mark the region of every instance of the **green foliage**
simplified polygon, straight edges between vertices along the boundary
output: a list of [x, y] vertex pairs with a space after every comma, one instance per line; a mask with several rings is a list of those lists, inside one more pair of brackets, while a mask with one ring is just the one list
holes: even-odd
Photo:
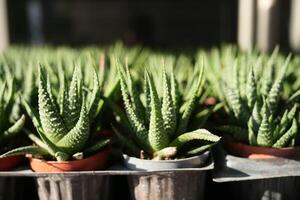
[[[28, 114], [32, 119], [34, 125], [39, 135], [39, 138], [30, 133], [27, 133], [30, 139], [38, 145], [38, 147], [32, 146], [18, 148], [8, 152], [1, 157], [13, 155], [30, 153], [34, 155], [50, 155], [59, 161], [68, 160], [75, 157], [74, 154], [84, 152], [88, 142], [91, 137], [90, 127], [90, 123], [95, 115], [95, 109], [99, 103], [99, 98], [97, 98], [99, 90], [99, 88], [94, 88], [91, 90], [83, 91], [83, 85], [80, 78], [81, 71], [79, 67], [75, 67], [70, 84], [65, 81], [61, 83], [65, 91], [61, 91], [61, 94], [68, 94], [57, 97], [52, 92], [52, 88], [48, 72], [45, 67], [40, 65], [38, 79], [38, 112], [28, 104], [28, 102], [23, 98], [24, 106]], [[94, 145], [85, 152], [91, 153], [91, 151], [96, 150], [103, 147], [103, 145]], [[98, 87], [99, 85], [97, 80], [94, 80], [94, 87]], [[64, 86], [69, 85], [69, 88]], [[95, 76], [94, 79], [98, 79]]]
[[[29, 138], [37, 145], [13, 150], [3, 156], [29, 153], [43, 155], [59, 160], [66, 160], [95, 152], [107, 145], [107, 140], [94, 141], [95, 133], [114, 125], [113, 114], [115, 114], [119, 131], [115, 128], [115, 133], [132, 155], [145, 157], [151, 159], [167, 159], [198, 154], [214, 145], [219, 139], [212, 136], [213, 140], [206, 140], [207, 133], [202, 127], [210, 125], [217, 126], [217, 122], [206, 123], [211, 114], [222, 122], [218, 130], [230, 134], [237, 140], [250, 145], [272, 147], [276, 148], [299, 145], [300, 137], [298, 129], [300, 121], [299, 107], [300, 101], [299, 56], [287, 57], [281, 54], [277, 47], [270, 56], [254, 51], [245, 53], [238, 50], [236, 46], [224, 46], [207, 50], [200, 49], [197, 55], [187, 54], [174, 55], [170, 53], [154, 51], [140, 47], [127, 48], [119, 41], [114, 45], [102, 48], [94, 47], [75, 49], [64, 47], [55, 48], [50, 46], [40, 47], [12, 47], [0, 55], [0, 146], [12, 142], [20, 133], [26, 131]], [[204, 101], [210, 97], [214, 97], [215, 103], [211, 106]], [[27, 115], [31, 118], [35, 128], [26, 119]], [[122, 97], [123, 104], [119, 103]]]
[[7, 71], [5, 75], [1, 76], [0, 77], [0, 138], [1, 152], [4, 148], [5, 150], [5, 145], [7, 145], [7, 143], [14, 143], [14, 139], [16, 139], [19, 135], [20, 134], [25, 123], [25, 116], [23, 115], [19, 116], [17, 120], [13, 120], [11, 117], [13, 114], [13, 110], [14, 106], [18, 106], [18, 102], [15, 100], [17, 99], [16, 94], [15, 83], [13, 78], [9, 71]]
[[[222, 51], [214, 50], [211, 54], [207, 54], [209, 66], [207, 76], [216, 96], [225, 103], [225, 110], [230, 119], [225, 121], [226, 125], [218, 128], [223, 132], [229, 134], [236, 140], [248, 144], [256, 146], [274, 147], [278, 148], [299, 145], [298, 140], [297, 128], [299, 121], [299, 110], [297, 100], [297, 93], [295, 89], [291, 89], [288, 95], [286, 89], [288, 88], [289, 76], [296, 72], [291, 72], [291, 68], [294, 61], [291, 56], [285, 57], [279, 54], [278, 48], [269, 56], [262, 54], [257, 54], [256, 52], [244, 53], [235, 50], [230, 47], [225, 47]], [[220, 79], [215, 83], [217, 76]], [[296, 92], [292, 95], [292, 90]], [[216, 74], [214, 78], [213, 72]]]
[[[198, 129], [189, 133], [189, 123], [197, 119], [193, 117], [198, 114], [196, 112], [203, 90], [204, 81], [203, 74], [203, 63], [197, 63], [193, 74], [186, 86], [186, 90], [182, 94], [178, 87], [178, 79], [176, 79], [172, 66], [172, 62], [163, 61], [161, 62], [152, 57], [152, 63], [163, 63], [159, 73], [157, 66], [148, 68], [151, 73], [145, 71], [144, 80], [144, 86], [139, 89], [139, 80], [133, 81], [132, 76], [127, 67], [123, 65], [116, 59], [115, 63], [117, 63], [121, 89], [126, 115], [122, 115], [116, 110], [116, 106], [112, 106], [115, 110], [116, 115], [121, 118], [120, 123], [121, 127], [128, 118], [129, 123], [129, 127], [125, 124], [125, 128], [130, 135], [121, 134], [117, 129], [115, 131], [121, 142], [127, 147], [131, 154], [137, 156], [142, 154], [142, 156], [151, 159], [167, 159], [176, 158], [179, 152], [184, 149], [183, 146], [187, 145], [192, 141], [198, 141], [205, 142], [206, 148], [199, 149], [203, 144], [199, 143], [195, 152], [191, 151], [189, 155], [196, 153], [201, 153], [220, 140], [220, 138], [212, 134], [208, 131], [204, 129]], [[208, 110], [205, 115], [212, 114]], [[198, 121], [198, 124], [203, 124], [202, 121]], [[171, 69], [171, 74], [166, 71]], [[205, 120], [204, 118], [199, 117], [198, 119]], [[130, 91], [136, 91], [135, 93]]]
[[[119, 100], [120, 96], [118, 93], [119, 81], [115, 76], [117, 71], [109, 58], [122, 51], [122, 56], [130, 52], [121, 45], [117, 44], [112, 50], [107, 51], [103, 48], [96, 48], [92, 47], [77, 49], [62, 47], [55, 48], [50, 46], [36, 47], [11, 47], [0, 55], [0, 85], [5, 82], [7, 86], [13, 81], [14, 91], [14, 100], [6, 106], [7, 113], [0, 116], [0, 120], [7, 120], [4, 122], [0, 121], [0, 126], [5, 125], [3, 132], [3, 138], [6, 138], [17, 130], [15, 125], [10, 130], [8, 125], [12, 126], [15, 121], [17, 126], [24, 121], [24, 117], [21, 118], [22, 114], [30, 116], [36, 129], [36, 131], [28, 119], [25, 126], [28, 130], [37, 134], [40, 138], [39, 142], [52, 158], [60, 160], [70, 159], [73, 153], [94, 146], [94, 150], [101, 146], [94, 144], [96, 135], [99, 131], [110, 128], [110, 122], [113, 117], [111, 112], [104, 99], [108, 99], [114, 102]], [[136, 48], [132, 55], [132, 64], [138, 56], [141, 49]], [[5, 90], [5, 99], [9, 96], [8, 87]], [[16, 147], [6, 148], [1, 153]], [[16, 98], [18, 93], [23, 98]], [[20, 106], [22, 101], [24, 109]], [[141, 64], [144, 59], [139, 59]], [[23, 151], [16, 151], [20, 154]], [[34, 144], [38, 141], [34, 139]], [[79, 140], [82, 140], [79, 146]], [[74, 70], [72, 66], [76, 66]]]

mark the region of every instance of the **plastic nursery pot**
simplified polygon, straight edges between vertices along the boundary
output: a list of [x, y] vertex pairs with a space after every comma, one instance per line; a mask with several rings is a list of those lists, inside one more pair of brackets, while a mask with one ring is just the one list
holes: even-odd
[[[299, 199], [300, 197], [299, 193], [295, 192], [300, 186], [300, 178], [292, 176], [288, 177], [284, 177], [276, 178], [274, 175], [274, 178], [252, 180], [240, 181], [236, 182], [236, 181], [228, 183], [226, 190], [226, 194], [231, 193], [230, 199], [246, 199], [251, 200], [262, 199], [266, 200], [270, 199], [274, 200], [291, 199]], [[300, 147], [289, 148], [273, 148], [253, 146], [247, 145], [229, 140], [224, 142], [224, 146], [227, 152], [233, 155], [250, 159], [254, 159], [258, 161], [268, 159], [285, 158], [300, 157]], [[276, 172], [273, 173], [276, 175]]]
[[[0, 199], [7, 200], [13, 200], [22, 199], [24, 194], [24, 188], [25, 178], [10, 177], [6, 177], [2, 176], [4, 177], [0, 177]], [[0, 161], [0, 171], [10, 171], [17, 167], [21, 165], [25, 159], [24, 160], [24, 156], [10, 156], [12, 157], [1, 158]]]
[[77, 171], [84, 171], [97, 170], [104, 169], [106, 166], [108, 158], [111, 152], [111, 147], [108, 147], [103, 150], [97, 153], [96, 154], [81, 160], [67, 161], [57, 162], [59, 161], [48, 161], [40, 159], [34, 158], [29, 158], [30, 164], [31, 169], [36, 172], [56, 172]]
[[225, 187], [224, 192], [225, 190], [224, 196], [230, 194], [228, 199], [237, 200], [260, 200], [258, 199], [267, 200], [300, 200], [300, 195], [298, 191], [300, 184], [300, 177], [281, 177], [279, 178], [261, 179], [257, 180], [237, 181], [227, 183], [222, 187]]
[[20, 200], [24, 199], [24, 197], [26, 194], [26, 198], [25, 199], [32, 199], [35, 197], [35, 186], [34, 182], [30, 180], [32, 178], [18, 177], [1, 176], [0, 179], [0, 199], [3, 200]]
[[262, 147], [256, 146], [252, 146], [236, 142], [230, 141], [225, 141], [224, 146], [225, 144], [225, 148], [230, 154], [235, 155], [240, 157], [244, 157], [252, 159], [269, 159], [279, 157], [287, 158], [300, 156], [300, 147], [296, 147], [278, 148]]
[[[143, 200], [158, 200], [162, 199], [175, 200], [184, 199], [189, 200], [200, 199], [204, 199], [204, 194], [206, 171], [176, 171], [173, 169], [186, 168], [191, 168], [204, 166], [207, 162], [209, 157], [209, 152], [206, 152], [201, 155], [183, 159], [159, 161], [145, 160], [127, 156], [128, 155], [123, 155], [125, 164], [129, 169], [134, 170], [144, 171], [155, 170], [144, 175], [134, 175], [128, 176], [128, 180], [132, 199]], [[165, 172], [159, 172], [159, 170], [163, 170]]]
[[54, 174], [49, 174], [46, 176], [41, 176], [36, 178], [37, 189], [38, 195], [40, 200], [101, 200], [105, 200], [109, 199], [111, 186], [110, 188], [111, 177], [108, 175], [100, 175], [86, 174], [84, 175], [79, 172], [75, 176], [74, 174], [70, 175], [68, 173]]
[[9, 156], [11, 157], [1, 158], [0, 161], [0, 171], [7, 171], [17, 167], [22, 164], [22, 163], [24, 160], [24, 156]]

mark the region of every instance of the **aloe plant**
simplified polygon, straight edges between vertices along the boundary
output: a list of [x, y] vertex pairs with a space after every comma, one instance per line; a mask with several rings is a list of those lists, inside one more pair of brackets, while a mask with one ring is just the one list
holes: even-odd
[[90, 124], [97, 114], [100, 97], [99, 90], [99, 83], [97, 74], [94, 70], [94, 77], [93, 88], [90, 90], [84, 87], [81, 77], [81, 71], [79, 66], [75, 67], [72, 77], [72, 80], [68, 83], [63, 74], [60, 77], [60, 88], [57, 96], [53, 95], [51, 83], [49, 75], [44, 67], [40, 66], [39, 68], [38, 85], [38, 112], [28, 104], [25, 98], [22, 99], [25, 108], [29, 116], [30, 116], [39, 136], [25, 129], [28, 136], [36, 145], [22, 147], [12, 150], [0, 156], [4, 157], [12, 155], [29, 154], [42, 156], [60, 161], [72, 159], [82, 159], [82, 158], [98, 151], [110, 142], [110, 139], [106, 139], [98, 141], [93, 141], [93, 136], [90, 130]]
[[137, 87], [138, 81], [133, 79], [127, 65], [123, 65], [119, 62], [115, 60], [115, 65], [117, 65], [120, 84], [126, 115], [115, 106], [113, 107], [120, 121], [125, 129], [131, 133], [129, 135], [121, 134], [118, 128], [114, 128], [116, 134], [130, 152], [132, 154], [138, 157], [150, 159], [158, 159], [162, 160], [167, 159], [178, 158], [202, 153], [221, 139], [217, 136], [205, 129], [189, 130], [189, 123], [194, 120], [194, 113], [204, 89], [203, 67], [199, 62], [196, 66], [197, 70], [194, 75], [192, 83], [186, 89], [190, 91], [183, 97], [178, 88], [178, 83], [174, 73], [168, 74], [164, 65], [162, 68], [162, 82], [155, 84], [155, 78], [146, 71], [144, 77], [143, 92], [139, 91]]
[[5, 152], [11, 148], [15, 148], [18, 144], [18, 137], [19, 137], [25, 122], [25, 116], [23, 115], [19, 116], [15, 121], [14, 116], [13, 108], [17, 103], [16, 98], [16, 91], [15, 86], [14, 79], [6, 66], [2, 66], [6, 69], [4, 74], [0, 78], [0, 148], [0, 152]]
[[[267, 61], [263, 71], [261, 63], [252, 63], [252, 65], [246, 65], [241, 60], [237, 60], [233, 63], [233, 67], [229, 68], [227, 75], [222, 83], [229, 114], [232, 120], [226, 125], [219, 128], [223, 131], [230, 134], [235, 139], [241, 142], [255, 146], [259, 146], [279, 148], [299, 145], [298, 123], [297, 120], [299, 116], [299, 104], [286, 101], [283, 96], [283, 85], [285, 81], [286, 73], [290, 60], [290, 55], [284, 62], [280, 59], [275, 62], [277, 52], [275, 51]], [[242, 70], [247, 77], [241, 80]]]

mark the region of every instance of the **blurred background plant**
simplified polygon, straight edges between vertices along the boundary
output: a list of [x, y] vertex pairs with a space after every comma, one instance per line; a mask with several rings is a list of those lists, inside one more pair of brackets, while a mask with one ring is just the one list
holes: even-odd
[[0, 78], [0, 154], [12, 149], [26, 144], [26, 138], [21, 134], [23, 131], [23, 127], [25, 123], [25, 116], [17, 112], [17, 111], [21, 105], [18, 99], [18, 89], [16, 86], [15, 80], [13, 75], [8, 67], [5, 63], [1, 63]]

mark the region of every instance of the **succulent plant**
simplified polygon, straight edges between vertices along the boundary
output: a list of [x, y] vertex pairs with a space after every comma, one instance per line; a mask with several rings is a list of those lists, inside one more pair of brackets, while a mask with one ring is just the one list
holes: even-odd
[[80, 68], [77, 66], [74, 70], [71, 82], [67, 84], [63, 71], [60, 77], [60, 87], [57, 96], [53, 95], [53, 88], [52, 88], [49, 75], [44, 66], [39, 66], [38, 87], [38, 112], [28, 104], [25, 98], [22, 99], [25, 108], [28, 114], [31, 118], [38, 134], [38, 136], [27, 130], [25, 131], [29, 137], [36, 145], [22, 147], [12, 150], [1, 156], [4, 157], [12, 155], [29, 154], [55, 158], [56, 160], [61, 161], [72, 159], [82, 159], [83, 157], [96, 152], [108, 144], [110, 140], [108, 139], [97, 141], [90, 141], [93, 135], [91, 134], [90, 127], [91, 122], [97, 114], [98, 110], [100, 97], [99, 90], [99, 83], [97, 74], [94, 70], [94, 77], [93, 88], [90, 90], [84, 87]]
[[15, 120], [13, 116], [14, 113], [13, 110], [14, 105], [17, 104], [16, 97], [16, 92], [14, 80], [7, 66], [3, 66], [4, 70], [5, 68], [5, 73], [0, 76], [0, 143], [1, 147], [0, 152], [3, 153], [4, 151], [11, 150], [8, 148], [14, 148], [18, 145], [16, 141], [16, 137], [19, 136], [24, 125], [25, 121], [25, 117], [24, 115], [20, 116]]
[[[220, 84], [223, 84], [223, 92], [226, 100], [228, 111], [231, 117], [231, 121], [227, 125], [220, 127], [221, 130], [233, 136], [233, 138], [241, 142], [255, 146], [259, 146], [279, 148], [299, 145], [300, 139], [298, 132], [298, 124], [297, 119], [299, 116], [299, 104], [284, 99], [283, 94], [283, 85], [285, 80], [285, 76], [290, 60], [290, 55], [285, 61], [279, 59], [275, 62], [277, 53], [276, 50], [262, 67], [261, 60], [256, 60], [256, 63], [252, 63], [248, 65], [239, 58], [235, 60], [232, 67], [228, 69], [228, 73]], [[241, 74], [245, 77], [244, 79]]]
[[[219, 141], [220, 137], [214, 135], [205, 129], [189, 130], [189, 123], [194, 120], [194, 113], [204, 89], [203, 66], [198, 63], [190, 85], [186, 86], [187, 94], [180, 93], [177, 80], [173, 72], [169, 76], [164, 65], [162, 68], [162, 77], [161, 82], [157, 81], [158, 78], [151, 75], [146, 71], [144, 77], [143, 92], [139, 91], [137, 86], [138, 80], [134, 81], [129, 70], [127, 65], [123, 65], [115, 59], [115, 65], [117, 65], [122, 95], [126, 114], [122, 112], [115, 106], [113, 106], [117, 116], [118, 116], [123, 127], [131, 133], [129, 135], [121, 134], [118, 128], [113, 128], [120, 140], [134, 156], [150, 159], [169, 159], [198, 154], [206, 150], [214, 144]], [[155, 78], [157, 83], [155, 85]]]

